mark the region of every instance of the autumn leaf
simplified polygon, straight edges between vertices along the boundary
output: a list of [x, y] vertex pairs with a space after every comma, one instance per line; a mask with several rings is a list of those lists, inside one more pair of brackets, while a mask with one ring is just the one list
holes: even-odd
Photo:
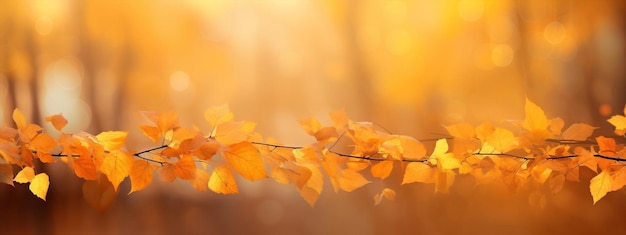
[[206, 191], [208, 187], [208, 183], [210, 179], [210, 175], [204, 170], [198, 169], [196, 168], [195, 176], [194, 178], [190, 180], [190, 182], [195, 189], [201, 192], [205, 192]]
[[593, 203], [594, 205], [610, 191], [613, 183], [611, 177], [607, 171], [603, 171], [591, 179], [590, 184], [590, 191], [592, 195], [593, 199]]
[[321, 193], [318, 191], [310, 187], [306, 186], [305, 187], [299, 188], [298, 187], [298, 191], [302, 198], [306, 201], [309, 206], [313, 207], [316, 203]]
[[540, 130], [546, 130], [550, 124], [543, 110], [538, 106], [527, 98], [526, 97], [525, 110], [526, 116], [523, 122], [523, 128], [529, 131]]
[[227, 122], [221, 124], [214, 128], [214, 132], [210, 135], [215, 138], [218, 142], [225, 145], [229, 145], [239, 143], [245, 141], [247, 141], [253, 132], [256, 124], [251, 122]]
[[181, 157], [177, 162], [173, 163], [165, 163], [160, 169], [159, 174], [163, 180], [167, 182], [171, 182], [178, 178], [186, 180], [191, 180], [195, 178], [196, 166], [193, 157], [187, 154]]
[[486, 142], [502, 153], [507, 152], [514, 148], [517, 144], [517, 139], [513, 134], [511, 131], [501, 128], [495, 128], [494, 132], [493, 132], [486, 138]]
[[371, 182], [364, 178], [363, 175], [352, 169], [346, 168], [348, 169], [342, 169], [339, 177], [338, 178], [338, 182], [341, 189], [347, 192], [351, 192]]
[[108, 132], [103, 132], [97, 135], [96, 138], [98, 142], [99, 143], [103, 146], [106, 151], [111, 151], [116, 150], [122, 147], [125, 143], [127, 132], [119, 131], [106, 131]]
[[18, 129], [22, 129], [26, 127], [27, 123], [26, 119], [23, 113], [17, 108], [15, 108], [12, 115], [14, 122], [15, 122]]
[[434, 175], [437, 171], [435, 169], [423, 163], [419, 162], [412, 162], [407, 165], [403, 179], [401, 185], [417, 182], [426, 183], [434, 183]]
[[126, 153], [121, 151], [114, 151], [109, 153], [105, 154], [102, 164], [99, 169], [102, 173], [106, 175], [109, 180], [112, 184], [115, 190], [117, 191], [119, 185], [129, 174], [131, 168], [132, 162], [132, 157]]
[[379, 205], [383, 198], [392, 201], [395, 199], [396, 193], [394, 190], [388, 188], [384, 188], [382, 191], [374, 196], [375, 205]]
[[553, 118], [550, 122], [550, 124], [549, 129], [552, 134], [557, 135], [561, 135], [562, 129], [564, 127], [564, 123], [563, 119], [559, 118]]
[[393, 169], [393, 162], [391, 161], [380, 161], [372, 166], [371, 169], [372, 176], [377, 178], [384, 179], [388, 177], [391, 173]]
[[234, 116], [227, 105], [222, 105], [220, 106], [212, 107], [206, 110], [204, 114], [205, 120], [214, 127], [223, 123], [229, 122], [233, 120]]
[[576, 124], [572, 124], [569, 128], [565, 130], [562, 134], [563, 139], [568, 140], [572, 140], [583, 141], [590, 137], [595, 129], [598, 129], [595, 127], [593, 127], [587, 124], [581, 123], [574, 123]]
[[231, 170], [224, 164], [221, 164], [216, 166], [209, 180], [208, 184], [208, 188], [217, 193], [226, 194], [237, 194], [238, 192], [237, 184], [235, 180], [234, 176]]
[[40, 173], [36, 175], [35, 175], [30, 184], [29, 188], [32, 193], [38, 197], [45, 201], [49, 185], [49, 178], [47, 174], [45, 173]]
[[133, 159], [131, 168], [129, 174], [131, 182], [131, 189], [129, 194], [135, 192], [139, 191], [145, 188], [152, 182], [153, 176], [153, 170], [149, 162], [145, 160], [141, 159]]
[[447, 153], [448, 149], [448, 144], [446, 139], [439, 139], [436, 143], [434, 151], [431, 155], [430, 160], [431, 164], [437, 164], [441, 169], [446, 170], [455, 169], [460, 167], [460, 161], [454, 157], [454, 153]]
[[263, 161], [259, 154], [258, 150], [249, 142], [243, 142], [229, 146], [229, 148], [223, 152], [223, 156], [231, 167], [244, 178], [251, 181], [267, 178]]
[[98, 171], [96, 168], [94, 161], [90, 156], [82, 155], [72, 161], [72, 168], [73, 168], [76, 175], [77, 176], [85, 179], [86, 180], [94, 180], [98, 179]]
[[[609, 119], [607, 121], [614, 126], [615, 126], [615, 133], [622, 136], [626, 135], [626, 116], [618, 115], [614, 115]], [[625, 105], [623, 113], [626, 115], [626, 105]]]
[[103, 211], [107, 208], [116, 200], [117, 196], [116, 190], [111, 182], [107, 178], [105, 175], [101, 175], [98, 180], [85, 180], [82, 187], [83, 195], [88, 204], [95, 209], [99, 211]]
[[20, 183], [26, 183], [31, 182], [35, 175], [34, 169], [31, 167], [25, 167], [15, 176], [14, 181]]
[[60, 131], [66, 126], [68, 122], [63, 116], [60, 112], [59, 114], [55, 114], [47, 117], [45, 119], [46, 122], [51, 122], [51, 123], [56, 130]]
[[603, 136], [599, 136], [595, 138], [598, 144], [600, 154], [608, 156], [612, 156], [616, 154], [616, 143], [614, 139], [612, 138], [607, 138]]

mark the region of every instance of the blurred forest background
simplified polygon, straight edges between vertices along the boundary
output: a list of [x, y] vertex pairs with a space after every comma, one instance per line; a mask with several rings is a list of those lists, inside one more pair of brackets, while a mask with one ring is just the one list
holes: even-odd
[[[549, 117], [561, 116], [567, 123], [584, 122], [603, 128], [595, 133], [610, 135], [612, 130], [605, 120], [611, 115], [620, 114], [626, 102], [626, 5], [625, 1], [453, 0], [438, 1], [422, 0], [409, 1], [335, 0], [305, 1], [276, 0], [256, 1], [199, 0], [194, 1], [0, 0], [0, 124], [12, 126], [11, 111], [18, 106], [34, 123], [42, 123], [44, 116], [61, 112], [69, 121], [66, 132], [85, 130], [93, 134], [109, 130], [130, 131], [127, 147], [140, 151], [152, 144], [139, 133], [137, 110], [175, 110], [184, 125], [206, 127], [202, 112], [210, 106], [228, 103], [238, 119], [256, 122], [258, 132], [291, 145], [303, 145], [313, 141], [300, 128], [297, 119], [308, 117], [325, 118], [330, 111], [343, 107], [354, 120], [372, 121], [394, 132], [420, 138], [441, 136], [441, 125], [464, 121], [477, 124], [486, 120], [497, 123], [522, 119], [525, 96], [542, 106]], [[409, 233], [462, 234], [553, 234], [626, 233], [626, 194], [622, 191], [611, 193], [593, 207], [586, 177], [582, 183], [570, 183], [542, 209], [530, 207], [525, 194], [511, 194], [499, 185], [475, 187], [471, 180], [460, 177], [449, 195], [433, 195], [432, 185], [414, 184], [398, 187], [402, 175], [394, 175], [385, 186], [378, 181], [352, 193], [335, 193], [327, 186], [315, 208], [310, 208], [292, 187], [268, 181], [245, 184], [240, 195], [226, 196], [194, 191], [186, 182], [155, 183], [145, 190], [128, 195], [129, 183], [123, 182], [117, 202], [102, 214], [90, 208], [82, 199], [81, 182], [62, 164], [47, 166], [52, 181], [47, 203], [30, 194], [26, 185], [0, 185], [0, 233], [5, 234], [385, 234]], [[372, 196], [386, 186], [398, 191], [396, 201], [374, 206]]]

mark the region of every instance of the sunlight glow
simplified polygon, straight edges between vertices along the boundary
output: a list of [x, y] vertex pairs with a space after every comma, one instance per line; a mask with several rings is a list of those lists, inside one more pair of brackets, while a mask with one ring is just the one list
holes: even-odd
[[188, 89], [190, 84], [190, 79], [186, 72], [180, 71], [175, 71], [170, 77], [170, 86], [172, 90], [180, 92], [184, 91]]
[[461, 0], [458, 4], [458, 11], [461, 18], [466, 21], [471, 22], [475, 21], [479, 19], [480, 19], [483, 14], [484, 8], [484, 2], [481, 0]]

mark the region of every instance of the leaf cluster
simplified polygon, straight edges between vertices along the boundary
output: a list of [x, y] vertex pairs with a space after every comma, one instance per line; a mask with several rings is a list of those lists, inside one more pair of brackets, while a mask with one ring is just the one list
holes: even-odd
[[[255, 123], [235, 120], [233, 114], [226, 105], [207, 109], [204, 116], [210, 127], [206, 132], [196, 127], [183, 127], [175, 112], [140, 112], [146, 123], [139, 126], [144, 135], [154, 143], [155, 147], [137, 152], [128, 150], [125, 146], [127, 131], [107, 131], [94, 135], [84, 132], [66, 134], [63, 130], [68, 121], [59, 113], [45, 118], [61, 135], [56, 140], [43, 131], [42, 127], [28, 122], [18, 108], [12, 113], [16, 127], [0, 127], [0, 183], [28, 183], [33, 194], [45, 201], [50, 181], [48, 175], [36, 167], [35, 162], [48, 163], [62, 161], [78, 177], [84, 179], [83, 192], [86, 201], [95, 208], [104, 210], [117, 198], [119, 186], [126, 178], [130, 178], [131, 188], [129, 194], [147, 188], [156, 176], [166, 182], [185, 180], [197, 191], [212, 191], [219, 194], [234, 194], [239, 192], [238, 180], [254, 181], [267, 179], [294, 186], [309, 205], [315, 205], [324, 187], [324, 177], [328, 178], [334, 191], [351, 192], [368, 184], [374, 179], [385, 181], [394, 170], [402, 173], [402, 185], [416, 183], [433, 184], [435, 193], [447, 193], [459, 175], [472, 176], [477, 184], [503, 183], [513, 192], [529, 189], [533, 192], [529, 198], [531, 204], [544, 206], [547, 193], [555, 193], [561, 190], [565, 181], [579, 181], [580, 167], [585, 167], [596, 173], [590, 183], [590, 190], [594, 204], [609, 192], [621, 189], [626, 183], [626, 149], [613, 138], [603, 136], [591, 137], [596, 128], [584, 123], [575, 123], [566, 128], [562, 118], [547, 118], [543, 110], [531, 101], [526, 100], [524, 120], [516, 123], [517, 129], [512, 130], [487, 122], [477, 125], [462, 122], [445, 127], [451, 137], [431, 140], [419, 140], [409, 136], [392, 134], [368, 122], [357, 122], [349, 119], [343, 109], [329, 113], [332, 124], [324, 126], [315, 117], [299, 120], [302, 129], [314, 139], [310, 144], [302, 146], [287, 146], [271, 138], [264, 138], [255, 131]], [[626, 129], [626, 117], [617, 114], [607, 121], [615, 126], [615, 133], [623, 137]], [[376, 205], [384, 199], [394, 200], [396, 193], [393, 189], [386, 187], [373, 197]], [[338, 145], [350, 146], [350, 152], [336, 151]], [[434, 148], [430, 151], [423, 144], [428, 141], [434, 141]]]

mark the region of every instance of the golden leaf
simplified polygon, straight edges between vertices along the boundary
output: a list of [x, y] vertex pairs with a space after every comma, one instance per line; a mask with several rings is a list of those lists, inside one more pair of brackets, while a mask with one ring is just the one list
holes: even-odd
[[527, 98], [526, 97], [525, 110], [526, 116], [524, 120], [522, 125], [525, 129], [529, 131], [540, 130], [546, 130], [550, 124], [543, 110], [538, 106]]
[[216, 166], [210, 178], [208, 183], [208, 187], [214, 192], [224, 194], [237, 194], [238, 192], [237, 184], [235, 180], [234, 176], [231, 170], [224, 164], [221, 164]]
[[417, 182], [428, 183], [434, 183], [434, 175], [437, 171], [435, 169], [423, 163], [419, 162], [412, 162], [407, 165], [403, 179], [401, 184], [405, 184]]
[[207, 190], [210, 177], [210, 176], [206, 171], [199, 169], [196, 168], [195, 176], [194, 179], [190, 180], [192, 187], [201, 192], [205, 192]]
[[613, 182], [611, 177], [607, 171], [603, 171], [591, 179], [590, 184], [590, 191], [593, 198], [593, 204], [595, 205], [597, 201], [598, 201], [602, 198], [611, 190]]
[[372, 166], [371, 169], [372, 176], [377, 178], [384, 179], [388, 177], [391, 173], [393, 169], [393, 161], [380, 161]]
[[30, 184], [29, 188], [32, 193], [38, 197], [45, 201], [49, 185], [49, 178], [47, 174], [45, 173], [40, 173], [36, 175], [35, 175]]
[[122, 147], [125, 143], [127, 132], [119, 131], [107, 131], [101, 133], [96, 136], [97, 141], [103, 146], [106, 151], [111, 151], [116, 150]]
[[121, 151], [113, 151], [104, 155], [104, 158], [99, 170], [106, 175], [109, 180], [112, 184], [114, 189], [117, 191], [119, 185], [129, 174], [131, 168], [132, 162], [132, 157], [126, 153]]
[[152, 167], [148, 161], [141, 159], [133, 159], [132, 166], [129, 174], [131, 182], [131, 189], [129, 193], [135, 192], [141, 190], [145, 188], [152, 182], [153, 176], [153, 171]]
[[349, 169], [345, 169], [341, 170], [341, 174], [338, 178], [338, 182], [341, 189], [347, 192], [351, 192], [371, 182], [364, 178], [361, 174], [354, 170], [347, 168]]
[[220, 106], [212, 107], [206, 110], [204, 114], [205, 120], [211, 124], [212, 126], [216, 126], [221, 124], [224, 123], [232, 121], [234, 117], [233, 113], [229, 109], [228, 105], [222, 105]]
[[22, 129], [26, 127], [27, 123], [26, 119], [23, 113], [17, 108], [15, 108], [12, 115], [14, 122], [15, 122], [18, 129]]
[[576, 123], [571, 125], [568, 129], [563, 132], [562, 135], [563, 139], [568, 140], [574, 140], [583, 141], [590, 137], [595, 129], [598, 129], [595, 127], [593, 127], [587, 124], [580, 123]]
[[249, 142], [243, 142], [229, 146], [229, 148], [223, 152], [223, 156], [232, 168], [244, 178], [251, 181], [267, 178], [263, 161], [259, 154], [258, 150]]
[[35, 175], [34, 169], [31, 167], [25, 167], [15, 176], [14, 181], [20, 183], [26, 183], [31, 182]]

